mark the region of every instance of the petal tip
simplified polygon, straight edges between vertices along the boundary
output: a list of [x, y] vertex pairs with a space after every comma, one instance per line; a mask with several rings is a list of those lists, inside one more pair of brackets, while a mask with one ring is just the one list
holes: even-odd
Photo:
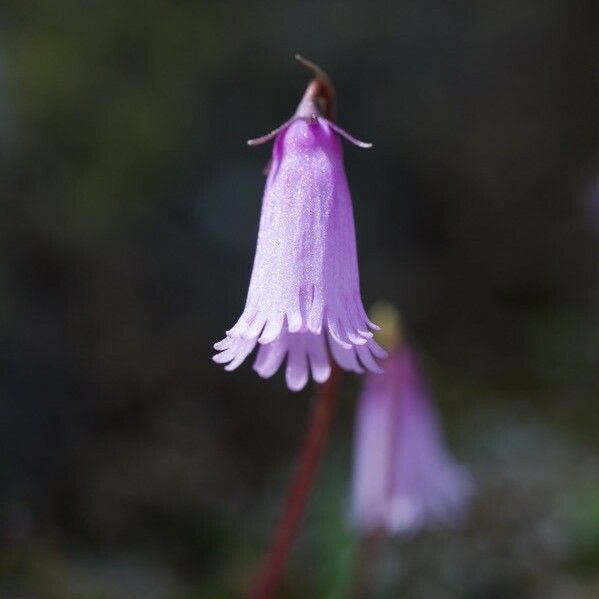
[[253, 369], [258, 375], [259, 376], [264, 379], [271, 378], [274, 374], [274, 372], [270, 373], [264, 369], [260, 368], [258, 368], [254, 364]]
[[302, 390], [306, 385], [307, 381], [287, 381], [287, 385], [290, 390], [296, 392], [298, 392]]
[[331, 372], [331, 370], [330, 365], [329, 367], [325, 369], [317, 370], [318, 371], [312, 373], [312, 375], [314, 379], [317, 383], [321, 384], [325, 382], [329, 379]]

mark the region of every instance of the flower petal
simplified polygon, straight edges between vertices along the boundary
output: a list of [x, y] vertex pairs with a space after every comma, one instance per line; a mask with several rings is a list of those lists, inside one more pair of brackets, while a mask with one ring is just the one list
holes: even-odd
[[306, 384], [308, 379], [308, 364], [304, 334], [298, 335], [290, 336], [289, 350], [288, 355], [286, 373], [286, 381], [290, 390], [297, 391], [301, 390]]
[[277, 372], [283, 361], [287, 352], [286, 336], [282, 333], [282, 337], [268, 344], [260, 346], [253, 368], [262, 378], [268, 378], [272, 376]]
[[328, 331], [331, 337], [343, 348], [348, 350], [352, 348], [352, 344], [347, 337], [343, 329], [340, 324], [338, 317], [329, 315], [327, 318], [328, 327]]
[[261, 344], [266, 344], [272, 342], [281, 335], [282, 330], [284, 321], [283, 314], [277, 313], [272, 316], [267, 322], [258, 341]]
[[254, 348], [256, 344], [256, 339], [248, 339], [250, 340], [243, 339], [241, 344], [239, 344], [236, 356], [234, 358], [227, 366], [226, 365], [224, 370], [231, 371], [237, 368], [245, 359]]
[[307, 341], [308, 354], [311, 368], [312, 376], [316, 382], [321, 383], [325, 382], [330, 377], [331, 369], [326, 349], [326, 345], [324, 335], [318, 335], [308, 334]]
[[335, 341], [336, 340], [329, 335], [329, 347], [334, 358], [341, 368], [358, 373], [362, 373], [364, 372], [357, 360], [354, 348], [350, 345], [350, 349], [345, 348]]
[[383, 370], [376, 362], [373, 357], [368, 346], [361, 345], [356, 347], [356, 351], [361, 362], [363, 366], [369, 370], [374, 373], [381, 374]]

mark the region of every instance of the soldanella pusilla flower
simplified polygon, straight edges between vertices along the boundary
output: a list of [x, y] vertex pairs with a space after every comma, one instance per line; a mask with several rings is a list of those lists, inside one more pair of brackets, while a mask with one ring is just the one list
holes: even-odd
[[385, 336], [380, 342], [389, 349], [390, 357], [383, 363], [384, 373], [378, 376], [366, 377], [357, 407], [355, 432], [353, 477], [350, 515], [353, 526], [362, 534], [413, 532], [424, 527], [459, 524], [464, 517], [473, 489], [472, 479], [466, 470], [449, 454], [442, 432], [439, 418], [423, 379], [422, 372], [414, 351], [402, 336], [398, 315], [390, 305], [382, 305], [372, 313], [382, 324]]
[[341, 137], [360, 147], [371, 146], [355, 139], [333, 123], [333, 88], [327, 76], [316, 65], [297, 57], [314, 71], [315, 77], [310, 83], [293, 117], [273, 132], [247, 143], [253, 146], [274, 140], [266, 181], [255, 256], [245, 308], [238, 321], [214, 347], [220, 352], [213, 359], [229, 370], [237, 368], [258, 345], [254, 369], [262, 377], [271, 377], [286, 359], [286, 382], [291, 390], [301, 390], [307, 383], [310, 371], [316, 382], [326, 382], [331, 372], [330, 355], [344, 370], [381, 372], [376, 360], [387, 355], [373, 339], [373, 331], [379, 328], [368, 319], [361, 299], [352, 204], [343, 162]]

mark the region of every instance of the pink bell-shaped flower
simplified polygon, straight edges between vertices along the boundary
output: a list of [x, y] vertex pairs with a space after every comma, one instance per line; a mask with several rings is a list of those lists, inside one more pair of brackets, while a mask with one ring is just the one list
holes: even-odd
[[214, 347], [220, 352], [213, 359], [219, 363], [226, 363], [226, 370], [236, 369], [258, 344], [259, 350], [253, 367], [261, 377], [272, 377], [287, 356], [286, 379], [289, 389], [300, 390], [307, 382], [310, 370], [314, 381], [325, 382], [331, 373], [329, 353], [341, 368], [357, 372], [381, 372], [375, 358], [383, 358], [387, 355], [374, 340], [372, 331], [379, 328], [368, 319], [361, 299], [352, 204], [343, 162], [341, 135], [362, 148], [371, 145], [356, 140], [323, 115], [331, 116], [333, 91], [327, 76], [310, 62], [317, 76], [309, 85], [294, 117], [270, 134], [247, 143], [254, 145], [275, 139], [266, 182], [255, 257], [245, 308], [238, 321]]
[[413, 353], [405, 344], [393, 351], [384, 364], [384, 373], [379, 376], [367, 376], [357, 407], [354, 453], [354, 462], [350, 518], [358, 532], [365, 534], [383, 531], [389, 533], [410, 532], [437, 524], [451, 525], [462, 521], [473, 487], [471, 477], [449, 454], [444, 441], [438, 416], [421, 378], [420, 370]]

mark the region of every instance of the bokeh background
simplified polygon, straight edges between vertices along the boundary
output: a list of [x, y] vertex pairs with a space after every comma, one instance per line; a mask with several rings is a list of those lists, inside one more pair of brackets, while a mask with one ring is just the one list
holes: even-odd
[[[3, 0], [0, 6], [0, 596], [8, 598], [239, 598], [257, 572], [270, 529], [276, 520], [315, 390], [290, 393], [280, 375], [262, 382], [247, 364], [230, 374], [211, 362], [211, 346], [236, 319], [244, 302], [254, 250], [268, 148], [248, 149], [244, 141], [272, 129], [291, 115], [310, 76], [291, 59], [297, 50], [323, 65], [337, 84], [339, 124], [376, 145], [371, 152], [345, 146], [346, 164], [354, 199], [364, 301], [390, 299], [401, 307], [434, 389], [452, 450], [474, 474], [480, 491], [464, 528], [390, 540], [368, 565], [371, 598], [582, 598], [599, 597], [599, 367], [599, 216], [598, 5], [590, 0], [513, 0], [452, 3], [439, 0], [280, 2]], [[360, 380], [346, 375], [333, 431], [306, 522], [291, 558], [280, 597], [352, 597], [361, 553], [346, 525], [353, 411]]]

